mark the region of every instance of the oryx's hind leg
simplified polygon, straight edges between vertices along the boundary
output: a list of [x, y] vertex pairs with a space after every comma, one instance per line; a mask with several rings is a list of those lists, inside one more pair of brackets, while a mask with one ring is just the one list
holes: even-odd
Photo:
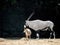
[[54, 40], [55, 38], [55, 31], [51, 31], [50, 35], [50, 39], [52, 36], [53, 35]]
[[50, 35], [49, 38], [50, 40], [52, 36], [52, 32], [50, 27], [48, 27], [48, 30], [50, 31]]
[[52, 34], [55, 40], [55, 30], [54, 32], [52, 28], [51, 27], [51, 34], [52, 32], [51, 36]]
[[53, 34], [55, 40], [55, 31], [53, 31]]
[[51, 39], [52, 35], [52, 31], [50, 31], [50, 35], [49, 39]]

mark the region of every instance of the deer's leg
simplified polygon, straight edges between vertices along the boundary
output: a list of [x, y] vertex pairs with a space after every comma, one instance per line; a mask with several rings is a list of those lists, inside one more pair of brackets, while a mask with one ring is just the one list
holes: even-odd
[[28, 40], [28, 35], [26, 35], [26, 40]]
[[29, 38], [31, 38], [31, 35], [29, 35]]

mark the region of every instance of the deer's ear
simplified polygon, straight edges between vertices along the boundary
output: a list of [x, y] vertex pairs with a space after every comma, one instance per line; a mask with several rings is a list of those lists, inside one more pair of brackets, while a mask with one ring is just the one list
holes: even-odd
[[24, 25], [24, 28], [26, 28], [26, 25]]

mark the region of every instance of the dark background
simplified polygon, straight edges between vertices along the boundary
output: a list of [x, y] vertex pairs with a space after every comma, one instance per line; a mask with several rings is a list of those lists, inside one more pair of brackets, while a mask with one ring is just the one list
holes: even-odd
[[[59, 5], [60, 1], [58, 0], [3, 0], [5, 1], [1, 0], [0, 1], [0, 10], [1, 8], [0, 17], [0, 37], [5, 37], [3, 38], [10, 37], [24, 37], [24, 34], [21, 32], [23, 32], [23, 28], [25, 23], [25, 21], [33, 11], [35, 12], [33, 16], [32, 16], [30, 20], [40, 19], [41, 20], [52, 20], [50, 21], [54, 22], [55, 26], [54, 25], [54, 30], [56, 33], [56, 38], [60, 38], [60, 18], [59, 20], [60, 16], [59, 17], [60, 13], [60, 10], [59, 12], [60, 8], [60, 3]], [[34, 30], [33, 33], [35, 33]], [[41, 32], [41, 34], [42, 34], [42, 33]], [[34, 35], [33, 36], [34, 38]]]

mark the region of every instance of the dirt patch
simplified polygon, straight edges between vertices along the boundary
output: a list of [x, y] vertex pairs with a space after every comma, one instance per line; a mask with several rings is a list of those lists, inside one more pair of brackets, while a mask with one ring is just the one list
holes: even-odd
[[13, 40], [0, 38], [0, 45], [60, 45], [60, 39], [33, 39], [25, 40], [25, 38], [19, 39], [17, 40]]

